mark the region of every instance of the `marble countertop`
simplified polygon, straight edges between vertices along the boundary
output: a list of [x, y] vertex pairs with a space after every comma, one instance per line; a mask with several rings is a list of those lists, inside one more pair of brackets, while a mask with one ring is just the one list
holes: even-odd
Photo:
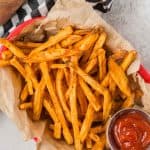
[[[150, 70], [150, 66], [149, 62], [150, 56], [150, 36], [149, 38], [150, 32], [150, 10], [149, 8], [150, 4], [150, 0], [120, 0], [114, 0], [113, 4], [112, 9], [109, 13], [105, 14], [103, 14], [103, 16], [108, 23], [109, 23], [120, 33], [128, 40], [130, 41], [139, 52], [141, 54], [142, 62], [145, 66], [147, 68]], [[15, 126], [5, 115], [0, 112], [0, 150], [20, 150], [18, 149], [25, 150], [33, 150], [35, 149], [35, 145], [33, 141], [26, 142], [22, 139], [21, 135]]]

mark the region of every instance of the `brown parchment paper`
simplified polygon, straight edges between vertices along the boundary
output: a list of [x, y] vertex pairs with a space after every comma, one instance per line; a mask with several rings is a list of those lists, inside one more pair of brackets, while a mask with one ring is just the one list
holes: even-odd
[[[12, 69], [8, 68], [1, 68], [0, 71], [0, 108], [10, 119], [14, 121], [18, 128], [22, 133], [25, 140], [29, 140], [37, 136], [40, 142], [37, 145], [37, 150], [70, 150], [74, 147], [66, 145], [63, 141], [59, 141], [52, 139], [49, 132], [45, 128], [46, 122], [32, 122], [27, 115], [26, 111], [20, 111], [17, 106], [19, 101], [19, 93], [21, 86], [21, 79]], [[97, 12], [93, 10], [89, 4], [83, 0], [57, 0], [55, 5], [49, 13], [46, 19], [40, 23], [39, 27], [35, 30], [44, 26], [46, 30], [53, 31], [57, 30], [57, 28], [71, 24], [75, 25], [82, 28], [85, 28], [99, 26], [103, 26], [108, 35], [107, 44], [106, 42], [107, 47], [112, 50], [125, 49], [130, 50], [134, 49], [131, 44], [122, 37], [106, 22], [102, 18]], [[147, 100], [150, 100], [150, 95], [148, 91], [150, 90], [150, 85], [145, 83], [141, 77], [137, 75], [141, 87], [144, 92], [143, 100], [143, 104], [145, 105], [144, 109], [150, 112], [150, 102]], [[135, 74], [139, 68], [140, 63], [140, 59], [139, 58], [132, 64], [128, 70], [128, 74]], [[24, 31], [27, 32], [28, 28]]]

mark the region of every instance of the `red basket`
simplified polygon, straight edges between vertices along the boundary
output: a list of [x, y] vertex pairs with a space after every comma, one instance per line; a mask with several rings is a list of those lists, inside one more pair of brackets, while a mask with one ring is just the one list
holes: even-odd
[[[11, 41], [11, 40], [15, 39], [16, 36], [20, 34], [22, 30], [30, 24], [32, 24], [34, 21], [45, 18], [43, 17], [36, 17], [38, 18], [31, 19], [27, 21], [26, 21], [19, 25], [8, 35], [7, 39]], [[138, 72], [143, 79], [144, 79], [146, 83], [150, 83], [150, 72], [149, 71], [145, 69], [143, 65], [140, 65], [140, 68]], [[5, 50], [7, 49], [3, 46], [0, 46], [0, 56], [1, 54], [4, 50]]]

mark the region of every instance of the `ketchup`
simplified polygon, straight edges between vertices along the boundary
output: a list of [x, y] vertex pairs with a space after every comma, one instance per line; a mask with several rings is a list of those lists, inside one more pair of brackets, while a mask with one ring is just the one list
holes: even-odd
[[113, 130], [113, 134], [115, 141], [118, 146], [120, 150], [146, 150], [150, 144], [150, 121], [141, 113], [137, 111], [131, 111], [133, 112], [129, 112], [121, 116], [116, 120]]

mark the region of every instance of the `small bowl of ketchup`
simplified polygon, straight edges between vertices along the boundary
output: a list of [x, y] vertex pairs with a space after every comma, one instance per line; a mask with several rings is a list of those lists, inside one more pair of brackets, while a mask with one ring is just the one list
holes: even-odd
[[118, 112], [111, 117], [113, 118], [111, 118], [106, 131], [108, 144], [111, 150], [150, 150], [150, 115], [142, 110], [140, 109], [134, 108], [130, 108], [128, 109], [124, 109]]

